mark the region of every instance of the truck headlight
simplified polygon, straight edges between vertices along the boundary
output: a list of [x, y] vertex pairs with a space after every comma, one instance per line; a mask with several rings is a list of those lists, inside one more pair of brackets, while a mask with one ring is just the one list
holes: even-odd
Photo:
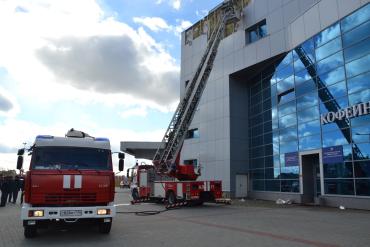
[[30, 210], [28, 214], [29, 217], [43, 217], [44, 215], [44, 210]]
[[97, 212], [98, 215], [106, 215], [110, 214], [110, 209], [98, 209]]

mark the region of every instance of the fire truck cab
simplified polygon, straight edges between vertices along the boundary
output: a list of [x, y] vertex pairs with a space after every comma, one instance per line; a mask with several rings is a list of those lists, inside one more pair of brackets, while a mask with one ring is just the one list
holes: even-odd
[[[110, 141], [106, 138], [94, 138], [82, 132], [71, 129], [64, 138], [47, 135], [40, 135], [36, 137], [34, 144], [30, 149], [31, 161], [25, 180], [25, 202], [22, 207], [21, 216], [23, 222], [25, 238], [35, 237], [38, 228], [53, 223], [68, 224], [88, 220], [97, 223], [100, 233], [109, 233], [111, 228], [113, 218], [116, 213], [114, 202], [115, 185], [111, 154]], [[22, 169], [24, 149], [18, 151], [17, 169]], [[123, 162], [124, 154], [119, 154], [120, 162], [120, 170], [123, 170]]]

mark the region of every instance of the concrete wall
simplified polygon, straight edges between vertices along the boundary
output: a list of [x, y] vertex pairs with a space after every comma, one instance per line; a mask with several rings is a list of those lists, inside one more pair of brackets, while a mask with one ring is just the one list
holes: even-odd
[[[203, 168], [201, 179], [223, 179], [223, 190], [229, 191], [233, 188], [235, 177], [235, 167], [242, 167], [242, 164], [232, 163], [231, 150], [231, 146], [235, 146], [231, 136], [230, 125], [230, 98], [229, 75], [240, 70], [292, 49], [307, 39], [368, 2], [368, 0], [252, 0], [244, 10], [241, 24], [237, 32], [222, 40], [218, 52], [213, 69], [204, 92], [197, 112], [190, 128], [199, 128], [200, 139], [186, 140], [184, 144], [181, 159], [198, 159]], [[183, 32], [182, 37], [181, 60], [181, 78], [180, 95], [184, 94], [186, 80], [191, 80], [206, 47], [207, 37], [203, 35], [193, 41], [191, 45], [185, 45]], [[268, 35], [256, 42], [246, 45], [245, 40], [245, 29], [266, 18]]]

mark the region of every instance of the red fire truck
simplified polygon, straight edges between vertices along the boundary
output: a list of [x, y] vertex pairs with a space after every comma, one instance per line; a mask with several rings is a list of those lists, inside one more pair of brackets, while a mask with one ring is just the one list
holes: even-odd
[[[26, 238], [34, 237], [37, 233], [37, 229], [51, 223], [64, 224], [90, 220], [97, 223], [101, 233], [109, 233], [111, 228], [112, 220], [116, 213], [114, 202], [115, 185], [111, 154], [110, 143], [107, 138], [94, 138], [83, 132], [71, 129], [64, 138], [47, 135], [38, 135], [33, 145], [28, 151], [31, 156], [30, 166], [25, 179], [25, 202], [22, 207], [21, 216], [24, 228], [24, 234]], [[24, 149], [19, 149], [18, 154], [17, 169], [22, 169]], [[119, 153], [119, 170], [122, 171], [124, 154]]]
[[222, 199], [222, 182], [213, 180], [211, 181], [195, 181], [199, 174], [200, 173], [194, 173], [194, 168], [190, 165], [180, 165], [177, 167], [185, 167], [191, 173], [194, 179], [181, 181], [174, 178], [178, 178], [175, 174], [172, 176], [167, 176], [156, 172], [155, 166], [142, 163], [141, 165], [137, 165], [134, 167], [127, 170], [127, 175], [131, 181], [131, 191], [134, 201], [167, 201], [169, 205], [176, 205], [176, 203], [181, 203], [185, 202], [194, 205], [200, 205], [204, 202], [226, 202], [226, 199]]

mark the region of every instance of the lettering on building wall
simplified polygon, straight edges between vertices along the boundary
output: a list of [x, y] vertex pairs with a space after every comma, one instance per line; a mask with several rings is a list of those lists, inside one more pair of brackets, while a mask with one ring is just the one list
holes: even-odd
[[321, 124], [328, 124], [334, 122], [338, 120], [348, 119], [358, 117], [364, 115], [370, 114], [370, 100], [369, 102], [357, 104], [353, 106], [348, 107], [336, 112], [329, 112], [326, 114], [321, 115]]

